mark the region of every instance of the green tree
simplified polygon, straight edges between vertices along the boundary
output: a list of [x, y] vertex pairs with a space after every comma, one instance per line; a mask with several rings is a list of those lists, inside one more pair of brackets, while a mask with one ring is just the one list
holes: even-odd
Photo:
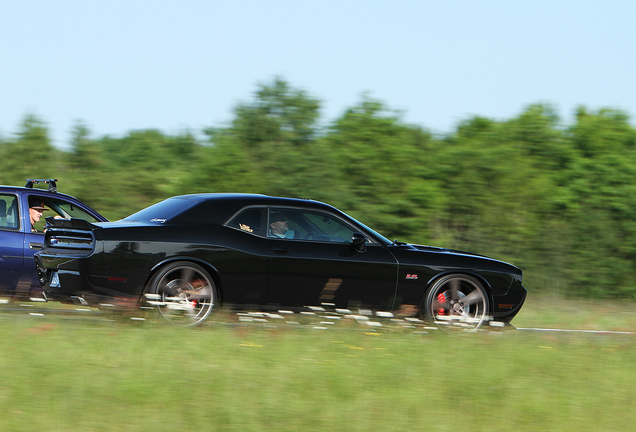
[[576, 292], [586, 295], [636, 298], [636, 292], [636, 202], [636, 131], [629, 123], [629, 118], [621, 111], [603, 109], [596, 113], [589, 113], [581, 107], [577, 115], [577, 122], [569, 131], [572, 142], [579, 153], [579, 157], [569, 173], [569, 191], [578, 203], [568, 212], [568, 220], [572, 227], [572, 283]]
[[389, 109], [381, 102], [364, 95], [360, 103], [356, 106], [347, 110], [343, 116], [335, 121], [324, 138], [336, 175], [333, 202], [387, 236], [422, 241], [430, 238], [429, 221], [443, 201], [433, 170], [434, 166], [430, 163], [433, 148], [431, 135], [420, 128], [401, 122], [400, 114]]
[[326, 127], [320, 127], [320, 100], [278, 78], [258, 86], [251, 100], [235, 106], [233, 120], [227, 127], [206, 129], [203, 144], [189, 131], [169, 136], [158, 130], [130, 131], [120, 138], [105, 136], [94, 139], [85, 124], [77, 122], [69, 151], [52, 147], [46, 124], [33, 114], [26, 115], [15, 135], [0, 139], [0, 183], [20, 185], [30, 177], [60, 178], [61, 191], [75, 195], [113, 221], [171, 195], [200, 192], [251, 192], [312, 198], [332, 203], [390, 238], [454, 248], [490, 255], [519, 265], [524, 271], [524, 280], [531, 292], [543, 290], [587, 297], [636, 298], [636, 131], [624, 112], [608, 109], [592, 111], [580, 107], [574, 125], [563, 128], [550, 105], [530, 105], [512, 119], [498, 121], [478, 116], [464, 120], [450, 135], [436, 138], [419, 126], [404, 124], [401, 113], [366, 95]]
[[469, 119], [460, 124], [456, 133], [443, 140], [436, 155], [436, 174], [440, 179], [443, 193], [447, 199], [445, 208], [436, 214], [435, 224], [436, 242], [451, 247], [489, 255], [517, 264], [526, 271], [526, 281], [540, 289], [558, 289], [568, 281], [563, 265], [567, 249], [560, 236], [565, 224], [558, 205], [562, 202], [564, 193], [555, 174], [560, 169], [567, 169], [573, 158], [573, 150], [558, 127], [558, 120], [547, 106], [531, 106], [515, 119], [500, 122], [480, 117]]
[[193, 191], [225, 191], [265, 193], [287, 196], [297, 196], [325, 185], [325, 178], [328, 178], [329, 166], [325, 162], [320, 144], [315, 138], [318, 132], [319, 102], [302, 90], [293, 88], [280, 78], [276, 78], [272, 84], [260, 86], [251, 102], [238, 105], [235, 110], [235, 118], [229, 128], [210, 128], [205, 131], [210, 141], [200, 152], [201, 162], [186, 184], [194, 184]]
[[11, 185], [23, 185], [26, 178], [53, 178], [57, 172], [57, 155], [50, 141], [47, 125], [34, 114], [28, 114], [21, 123], [20, 128], [15, 138], [6, 140], [2, 145], [0, 179], [0, 183]]

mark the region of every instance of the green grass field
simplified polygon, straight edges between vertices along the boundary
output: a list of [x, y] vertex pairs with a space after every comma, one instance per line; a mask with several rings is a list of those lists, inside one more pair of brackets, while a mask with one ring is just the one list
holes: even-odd
[[[515, 330], [458, 336], [404, 326], [385, 318], [378, 327], [343, 319], [331, 325], [310, 321], [276, 320], [236, 323], [236, 316], [221, 314], [199, 328], [179, 328], [165, 324], [152, 313], [142, 322], [124, 316], [86, 317], [84, 311], [64, 315], [9, 312], [0, 305], [0, 431], [400, 431], [409, 430], [454, 431], [626, 431], [635, 429], [634, 397], [636, 393], [636, 335], [607, 335], [592, 333], [538, 332]], [[560, 299], [543, 298], [529, 301], [513, 323], [518, 327], [534, 327], [626, 331], [636, 331], [636, 304], [573, 302]]]

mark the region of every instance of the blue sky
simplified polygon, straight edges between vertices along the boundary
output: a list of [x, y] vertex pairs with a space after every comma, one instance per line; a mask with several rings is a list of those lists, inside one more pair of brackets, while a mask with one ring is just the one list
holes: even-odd
[[0, 137], [11, 137], [26, 114], [33, 113], [48, 124], [55, 145], [66, 146], [75, 121], [82, 120], [96, 136], [121, 136], [134, 129], [155, 128], [169, 134], [228, 124], [237, 103], [250, 101], [259, 83], [269, 83], [277, 75], [322, 101], [322, 119], [326, 124], [360, 101], [365, 91], [392, 109], [403, 111], [403, 120], [441, 134], [451, 132], [460, 121], [476, 115], [505, 120], [519, 115], [530, 103], [552, 103], [564, 124], [571, 122], [577, 105], [594, 110], [608, 106], [626, 111], [634, 123], [636, 112], [635, 56], [636, 50], [636, 2], [629, 0], [538, 0], [527, 2], [511, 0], [395, 0], [391, 1], [357, 0], [232, 0], [125, 0], [93, 1], [87, 0], [29, 1], [0, 0]]

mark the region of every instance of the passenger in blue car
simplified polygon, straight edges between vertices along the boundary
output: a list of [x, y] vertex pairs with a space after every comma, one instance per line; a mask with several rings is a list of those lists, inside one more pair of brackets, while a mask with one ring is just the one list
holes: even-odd
[[282, 238], [288, 238], [286, 239], [294, 238], [295, 232], [289, 229], [287, 218], [281, 213], [277, 212], [273, 212], [270, 216], [270, 228], [269, 237]]

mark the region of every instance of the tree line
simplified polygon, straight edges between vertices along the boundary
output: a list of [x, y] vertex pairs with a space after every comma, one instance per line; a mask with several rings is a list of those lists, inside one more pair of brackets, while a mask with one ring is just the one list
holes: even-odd
[[625, 113], [611, 108], [593, 111], [580, 107], [572, 125], [564, 127], [549, 105], [531, 105], [515, 118], [500, 121], [476, 116], [462, 121], [453, 132], [441, 137], [403, 121], [400, 114], [367, 95], [326, 126], [320, 123], [320, 100], [278, 78], [258, 87], [252, 100], [235, 106], [233, 120], [228, 126], [204, 129], [201, 139], [189, 131], [170, 136], [158, 130], [131, 131], [121, 138], [93, 136], [83, 123], [76, 124], [69, 150], [52, 147], [45, 122], [33, 115], [27, 115], [16, 134], [0, 138], [0, 184], [21, 186], [26, 178], [59, 178], [59, 190], [81, 199], [113, 221], [160, 200], [176, 194], [207, 192], [249, 192], [316, 199], [335, 205], [390, 238], [481, 253], [516, 264], [524, 270], [524, 283], [531, 292], [551, 292], [582, 297], [636, 299], [636, 132]]

